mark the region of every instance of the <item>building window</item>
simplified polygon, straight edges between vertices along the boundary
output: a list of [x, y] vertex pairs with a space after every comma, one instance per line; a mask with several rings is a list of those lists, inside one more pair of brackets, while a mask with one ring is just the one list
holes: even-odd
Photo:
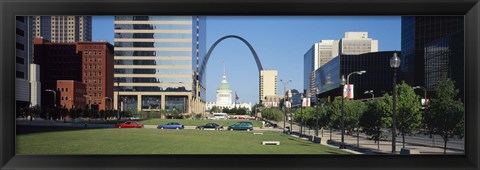
[[61, 100], [64, 100], [64, 96], [61, 96]]
[[17, 55], [16, 59], [16, 63], [19, 64], [24, 64], [24, 58], [18, 57]]
[[24, 31], [20, 29], [16, 28], [16, 34], [21, 36], [24, 37]]
[[16, 20], [21, 22], [24, 23], [24, 16], [16, 16]]
[[24, 50], [24, 45], [22, 44], [17, 42], [16, 45], [16, 49]]
[[68, 92], [68, 88], [65, 88], [65, 91]]
[[19, 78], [24, 78], [24, 72], [18, 71], [16, 71], [16, 77]]

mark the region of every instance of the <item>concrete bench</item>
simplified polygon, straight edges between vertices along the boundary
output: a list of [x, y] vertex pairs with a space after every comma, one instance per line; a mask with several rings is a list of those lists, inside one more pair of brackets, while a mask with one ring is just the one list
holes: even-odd
[[421, 153], [417, 150], [416, 149], [402, 148], [400, 152], [401, 155], [406, 155], [415, 154], [419, 154]]
[[278, 141], [264, 141], [263, 140], [262, 145], [280, 145], [280, 142]]
[[252, 133], [255, 135], [263, 135], [263, 133]]

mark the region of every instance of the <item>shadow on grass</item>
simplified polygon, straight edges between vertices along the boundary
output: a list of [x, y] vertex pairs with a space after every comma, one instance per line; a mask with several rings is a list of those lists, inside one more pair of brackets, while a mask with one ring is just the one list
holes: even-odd
[[52, 132], [71, 131], [85, 130], [96, 129], [106, 129], [104, 128], [94, 128], [76, 127], [64, 127], [46, 126], [33, 126], [17, 125], [16, 128], [16, 134], [19, 135], [29, 134], [38, 133]]

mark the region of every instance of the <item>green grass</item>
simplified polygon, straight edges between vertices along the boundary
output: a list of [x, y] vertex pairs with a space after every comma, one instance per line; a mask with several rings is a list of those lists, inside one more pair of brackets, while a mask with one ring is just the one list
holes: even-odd
[[213, 122], [225, 126], [223, 127], [227, 127], [227, 126], [235, 123], [236, 122], [243, 121], [247, 121], [252, 122], [253, 126], [256, 127], [260, 127], [262, 123], [260, 122], [262, 121], [252, 120], [236, 120], [232, 119], [226, 120], [203, 120], [185, 119], [148, 119], [139, 121], [138, 122], [145, 125], [154, 125], [165, 124], [169, 122], [177, 122], [183, 125], [188, 126], [193, 126], [204, 125], [204, 124]]
[[[263, 135], [253, 135], [253, 132], [239, 131], [209, 131], [187, 130], [169, 130], [147, 129], [115, 129], [94, 129], [63, 131], [57, 131], [47, 130], [43, 132], [25, 133], [17, 135], [17, 143], [16, 148], [17, 154], [348, 154], [348, 152], [318, 144], [314, 144], [288, 135], [277, 132], [263, 132]], [[282, 145], [262, 145], [261, 142], [267, 140], [280, 141]]]

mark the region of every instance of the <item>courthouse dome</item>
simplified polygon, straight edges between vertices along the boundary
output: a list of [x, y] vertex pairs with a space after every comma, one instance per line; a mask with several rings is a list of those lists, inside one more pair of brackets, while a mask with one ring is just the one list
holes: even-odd
[[223, 74], [222, 80], [220, 84], [217, 89], [218, 90], [230, 90], [231, 92], [231, 88], [229, 84], [228, 83], [225, 72]]

